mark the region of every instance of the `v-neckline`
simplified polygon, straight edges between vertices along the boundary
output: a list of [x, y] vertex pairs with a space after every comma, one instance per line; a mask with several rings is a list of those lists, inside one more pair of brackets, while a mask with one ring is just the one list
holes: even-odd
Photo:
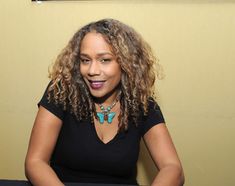
[[92, 123], [91, 126], [92, 129], [96, 139], [97, 139], [97, 141], [104, 145], [107, 145], [113, 142], [114, 141], [115, 141], [119, 134], [119, 132], [116, 133], [109, 141], [105, 143], [99, 136], [96, 129], [95, 124], [96, 123]]

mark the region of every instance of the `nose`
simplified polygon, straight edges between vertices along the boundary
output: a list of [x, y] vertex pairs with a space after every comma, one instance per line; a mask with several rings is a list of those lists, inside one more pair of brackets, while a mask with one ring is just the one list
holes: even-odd
[[88, 75], [92, 76], [99, 75], [100, 75], [100, 71], [101, 71], [99, 62], [95, 60], [93, 60], [90, 64], [88, 71]]

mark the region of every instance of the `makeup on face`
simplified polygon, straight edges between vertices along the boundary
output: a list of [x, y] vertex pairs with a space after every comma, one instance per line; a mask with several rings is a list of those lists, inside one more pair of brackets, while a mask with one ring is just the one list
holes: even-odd
[[86, 35], [83, 39], [81, 44], [80, 53], [80, 71], [82, 76], [90, 91], [91, 95], [97, 98], [101, 98], [109, 95], [108, 99], [112, 102], [115, 98], [118, 91], [118, 86], [120, 82], [121, 78], [121, 68], [116, 60], [116, 56], [113, 54], [111, 46], [107, 43], [102, 35], [98, 33], [91, 32]]

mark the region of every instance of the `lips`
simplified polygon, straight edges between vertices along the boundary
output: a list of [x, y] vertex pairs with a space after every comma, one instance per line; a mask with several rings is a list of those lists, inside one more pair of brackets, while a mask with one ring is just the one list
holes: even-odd
[[102, 80], [94, 80], [96, 81], [89, 80], [90, 87], [93, 89], [98, 89], [102, 88], [105, 82], [104, 80], [100, 81]]

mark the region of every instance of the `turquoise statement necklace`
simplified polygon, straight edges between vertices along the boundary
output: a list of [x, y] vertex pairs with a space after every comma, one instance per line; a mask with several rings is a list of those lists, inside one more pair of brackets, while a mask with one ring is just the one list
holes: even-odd
[[97, 112], [98, 119], [100, 124], [103, 124], [105, 120], [106, 122], [107, 120], [108, 124], [111, 124], [116, 114], [115, 112], [111, 112], [111, 109], [115, 106], [118, 101], [119, 97], [119, 94], [117, 97], [111, 105], [106, 108], [101, 104], [98, 104], [101, 110], [101, 112]]

